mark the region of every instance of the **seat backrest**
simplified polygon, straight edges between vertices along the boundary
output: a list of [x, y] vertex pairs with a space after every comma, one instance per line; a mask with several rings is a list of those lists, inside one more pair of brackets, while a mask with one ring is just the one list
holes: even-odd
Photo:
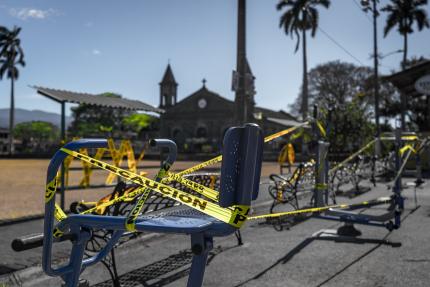
[[233, 127], [227, 130], [223, 142], [221, 174], [220, 184], [219, 205], [225, 207], [236, 205], [250, 205], [251, 201], [256, 199], [258, 195], [259, 184], [261, 171], [263, 144], [264, 140], [261, 128], [255, 124], [246, 124], [241, 127]]

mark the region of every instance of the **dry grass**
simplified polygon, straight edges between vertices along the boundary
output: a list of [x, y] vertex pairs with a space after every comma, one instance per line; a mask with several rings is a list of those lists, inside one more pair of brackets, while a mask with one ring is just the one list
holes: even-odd
[[[44, 211], [44, 192], [47, 168], [50, 160], [30, 159], [0, 159], [0, 192], [1, 196], [0, 205], [0, 220], [15, 219], [23, 217], [42, 214]], [[80, 200], [95, 201], [112, 191], [111, 187], [109, 188], [70, 190], [66, 191], [66, 208], [71, 202]], [[148, 173], [147, 177], [151, 178], [156, 174], [159, 161], [144, 161], [140, 163], [144, 166], [138, 171], [144, 171]], [[100, 170], [94, 170], [91, 179], [91, 184], [103, 184], [107, 176], [107, 172]], [[263, 167], [262, 176], [267, 176], [271, 173], [278, 172], [278, 167], [276, 163], [272, 163], [264, 162]], [[179, 161], [174, 164], [172, 171], [177, 172], [197, 164], [197, 162]], [[83, 170], [72, 170], [70, 176], [70, 185], [77, 185], [83, 176]], [[82, 165], [78, 161], [74, 161], [71, 167], [78, 167]]]

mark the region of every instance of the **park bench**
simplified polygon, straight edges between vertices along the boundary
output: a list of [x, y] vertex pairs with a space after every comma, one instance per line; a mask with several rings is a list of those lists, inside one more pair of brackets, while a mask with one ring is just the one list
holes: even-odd
[[268, 188], [268, 191], [273, 200], [272, 204], [270, 208], [270, 213], [273, 213], [276, 206], [280, 204], [287, 204], [291, 205], [295, 209], [299, 209], [299, 195], [312, 190], [314, 185], [314, 164], [311, 162], [307, 163], [300, 163], [294, 171], [290, 176], [286, 175], [274, 174], [269, 175], [271, 182]]
[[[57, 227], [63, 230], [69, 227], [69, 232], [73, 238], [72, 242], [73, 246], [68, 264], [57, 268], [52, 266], [52, 249], [54, 225], [55, 193], [53, 199], [46, 203], [45, 216], [43, 256], [43, 269], [49, 275], [62, 277], [68, 287], [77, 286], [80, 274], [83, 269], [100, 261], [108, 254], [125, 232], [125, 216], [103, 216], [78, 214], [67, 217]], [[219, 206], [228, 207], [240, 205], [249, 206], [252, 199], [256, 199], [258, 193], [263, 139], [260, 127], [250, 124], [243, 127], [229, 129], [224, 138], [223, 154], [224, 158], [222, 162], [219, 199]], [[194, 254], [187, 286], [201, 286], [208, 254], [213, 246], [213, 237], [230, 235], [238, 229], [231, 225], [195, 210], [184, 206], [180, 206], [171, 211], [161, 212], [157, 215], [140, 216], [136, 222], [136, 229], [140, 231], [149, 231], [165, 233], [176, 233], [187, 234], [191, 236], [191, 247]], [[106, 229], [112, 232], [109, 241], [97, 254], [90, 258], [83, 260], [86, 245], [93, 229]], [[81, 148], [100, 148], [106, 145], [106, 140], [81, 140], [67, 144], [65, 148], [72, 150], [77, 150]], [[59, 150], [54, 156], [48, 169], [47, 184], [53, 181], [62, 162], [67, 154]], [[239, 212], [234, 220], [242, 220]]]

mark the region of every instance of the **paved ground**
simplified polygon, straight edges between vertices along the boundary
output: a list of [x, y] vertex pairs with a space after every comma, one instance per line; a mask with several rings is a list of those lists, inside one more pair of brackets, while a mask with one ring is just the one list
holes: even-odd
[[[380, 228], [360, 226], [364, 238], [385, 239], [402, 243], [401, 248], [393, 248], [387, 245], [342, 243], [310, 239], [312, 234], [322, 229], [337, 228], [339, 223], [314, 219], [310, 219], [281, 232], [275, 231], [271, 226], [251, 221], [241, 230], [246, 244], [237, 247], [235, 236], [216, 239], [214, 251], [209, 265], [206, 270], [204, 286], [430, 286], [430, 184], [417, 191], [420, 207], [414, 211], [415, 207], [413, 188], [404, 189], [404, 193], [407, 198], [402, 227], [392, 232]], [[119, 269], [124, 278], [132, 279], [134, 283], [126, 286], [186, 286], [187, 271], [190, 255], [184, 251], [189, 247], [189, 239], [184, 236], [171, 235], [167, 236], [148, 235], [120, 247], [117, 252]], [[0, 276], [0, 285], [7, 286], [60, 286], [60, 281], [43, 275], [40, 268], [40, 249], [14, 254], [7, 245], [15, 235], [41, 230], [41, 221], [30, 222], [0, 227], [1, 263], [3, 269], [12, 268], [21, 270]], [[92, 285], [105, 286], [110, 285], [99, 283], [109, 279], [107, 272], [100, 264], [86, 270], [81, 277], [90, 280]], [[342, 202], [357, 202], [390, 194], [386, 185], [381, 183], [371, 191], [353, 199], [339, 198]], [[268, 197], [263, 186], [259, 199], [254, 205], [255, 213], [265, 213], [268, 209]], [[63, 258], [68, 247], [59, 245], [58, 259]], [[383, 207], [374, 207], [371, 212], [384, 212]]]

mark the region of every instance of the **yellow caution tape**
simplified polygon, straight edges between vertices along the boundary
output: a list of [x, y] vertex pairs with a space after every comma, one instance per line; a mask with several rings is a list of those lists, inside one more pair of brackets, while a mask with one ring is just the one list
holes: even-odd
[[60, 222], [67, 218], [67, 215], [65, 213], [57, 203], [55, 203], [54, 218], [55, 216], [56, 220]]
[[177, 173], [178, 176], [184, 176], [184, 175], [192, 173], [198, 170], [202, 169], [206, 167], [217, 163], [222, 161], [222, 155], [220, 155], [212, 159], [187, 169], [181, 172]]
[[318, 121], [317, 119], [316, 124], [320, 131], [321, 134], [325, 139], [326, 135], [326, 131], [320, 121]]
[[57, 190], [57, 179], [56, 176], [53, 180], [46, 185], [45, 194], [45, 203], [48, 203], [54, 196]]
[[[57, 179], [56, 177], [46, 185], [45, 198], [45, 202], [46, 204], [50, 202], [54, 197], [55, 194], [57, 190]], [[54, 216], [56, 220], [60, 222], [67, 218], [67, 216], [65, 213], [57, 203], [55, 203]], [[63, 235], [63, 231], [57, 228], [56, 227], [53, 232], [53, 236], [55, 237], [59, 237]]]
[[295, 152], [294, 147], [290, 142], [288, 145], [288, 161], [290, 165], [293, 165], [295, 161]]
[[150, 193], [151, 189], [147, 188], [144, 188], [142, 193], [139, 198], [138, 201], [129, 214], [126, 219], [125, 224], [126, 230], [131, 231], [135, 231], [136, 229], [135, 227], [136, 221], [141, 212], [142, 209], [147, 198]]
[[374, 144], [376, 140], [375, 139], [371, 141], [355, 153], [350, 156], [340, 163], [334, 167], [329, 171], [330, 173], [334, 172], [345, 165], [345, 164], [349, 162], [359, 155], [367, 149], [373, 144]]
[[218, 202], [219, 194], [217, 191], [207, 187], [203, 185], [193, 181], [186, 178], [182, 177], [178, 174], [168, 172], [166, 178], [161, 181], [164, 183], [166, 183], [171, 180], [177, 181], [179, 183], [195, 191], [216, 202]]
[[[212, 159], [187, 169], [181, 172], [177, 173], [177, 175], [182, 176], [191, 173], [222, 161], [222, 155], [220, 155]], [[301, 124], [284, 130], [276, 133], [269, 136], [265, 137], [264, 142], [269, 142], [275, 139], [290, 133], [306, 125], [308, 125], [308, 122], [306, 122]]]
[[[367, 144], [355, 153], [353, 154], [343, 161], [336, 166], [331, 169], [330, 172], [334, 172], [338, 169], [342, 167], [347, 163], [352, 160], [363, 152], [376, 142], [376, 138]], [[418, 140], [418, 136], [412, 135], [414, 136], [401, 136], [402, 140], [407, 141], [413, 141]], [[408, 149], [412, 149], [412, 150], [415, 154], [416, 152], [411, 145], [406, 145], [405, 147], [400, 150], [401, 156]], [[384, 140], [393, 140], [396, 138], [392, 137], [382, 137], [379, 139]]]
[[293, 145], [291, 143], [287, 143], [287, 144], [283, 146], [278, 157], [278, 163], [281, 165], [285, 163], [286, 162], [291, 165], [294, 164], [295, 160], [295, 153]]
[[[54, 217], [55, 217], [58, 222], [60, 222], [67, 218], [67, 216], [65, 213], [57, 203], [55, 203]], [[57, 238], [62, 236], [65, 233], [57, 227], [56, 227], [53, 232], [53, 236]]]
[[[91, 175], [93, 171], [90, 165], [82, 163], [84, 167], [84, 177], [79, 184], [79, 186], [83, 187], [87, 187], [90, 186], [90, 181]], [[105, 148], [98, 148], [94, 157], [94, 158], [98, 159], [102, 159], [104, 154], [106, 150]], [[73, 157], [69, 157], [72, 159], [73, 159]]]
[[[169, 172], [164, 175], [160, 176], [165, 178], [161, 181], [166, 184], [170, 180], [174, 180], [211, 200], [217, 202], [219, 196], [218, 191], [212, 189], [188, 179], [182, 177], [182, 176], [196, 171], [219, 162], [223, 160], [221, 155], [195, 166], [176, 174]], [[96, 206], [83, 212], [83, 214], [88, 214], [95, 211], [100, 214], [102, 214], [105, 208], [113, 204], [123, 201], [128, 201], [137, 196], [142, 196], [142, 194], [146, 193], [145, 200], [149, 194], [147, 193], [144, 188], [135, 190], [135, 191], [113, 199], [108, 196], [99, 201]], [[112, 139], [109, 143], [112, 156], [115, 166], [119, 166], [124, 155], [130, 152], [129, 145], [122, 143], [119, 150], [115, 149]], [[267, 142], [290, 133], [308, 124], [308, 122], [299, 125], [273, 134], [265, 138], [265, 142]], [[100, 160], [106, 149], [99, 149], [94, 159]], [[115, 176], [109, 175], [107, 181], [110, 182]], [[136, 204], [142, 209], [143, 204]], [[287, 150], [291, 155], [291, 149]], [[128, 158], [132, 158], [135, 156], [128, 156]], [[93, 171], [90, 168], [89, 174]], [[128, 227], [133, 228], [129, 224]]]
[[278, 159], [278, 164], [281, 165], [285, 163], [287, 161], [288, 157], [288, 145], [286, 145], [288, 144], [284, 145], [279, 154]]
[[[176, 174], [172, 173], [168, 173], [168, 174], [164, 180], [165, 183], [170, 180], [174, 180], [195, 191], [203, 195], [207, 198], [213, 200], [217, 202], [218, 200], [218, 192], [212, 189], [205, 187], [205, 186], [187, 179], [184, 179], [183, 176], [217, 163], [222, 161], [222, 154], [212, 159], [194, 166]], [[285, 135], [291, 133], [296, 130], [308, 124], [308, 121], [297, 126], [287, 129], [281, 131], [266, 137], [263, 142], [268, 142]], [[291, 153], [290, 149], [288, 153]]]
[[[142, 195], [140, 195], [137, 202], [127, 217], [126, 220], [125, 226], [128, 231], [134, 231], [136, 230], [135, 226], [136, 222], [137, 219], [140, 214], [145, 202], [151, 191], [151, 189], [146, 187], [143, 191]], [[170, 164], [164, 163], [164, 164], [157, 174], [155, 178], [155, 181], [159, 182], [162, 178], [166, 176], [167, 172], [170, 168]]]
[[[84, 211], [80, 214], [89, 214], [95, 212], [99, 214], [103, 214], [104, 209], [107, 207], [120, 202], [125, 202], [134, 200], [135, 197], [140, 195], [144, 192], [145, 188], [137, 188], [130, 192], [126, 192], [124, 195], [120, 196], [114, 196], [113, 200], [112, 198], [111, 200], [111, 195], [108, 196], [103, 199], [96, 203], [96, 206], [87, 210]], [[89, 204], [85, 202], [84, 204]]]
[[399, 150], [400, 155], [403, 156], [403, 155], [407, 150], [411, 150], [414, 153], [416, 153], [416, 150], [412, 147], [413, 146], [408, 144], [406, 145]]
[[246, 206], [244, 207], [236, 206], [232, 208], [223, 208], [211, 202], [166, 185], [149, 179], [134, 173], [92, 158], [74, 151], [65, 148], [61, 148], [62, 151], [79, 159], [87, 162], [102, 169], [106, 170], [141, 186], [147, 188], [149, 188], [160, 194], [190, 207], [208, 215], [218, 219], [239, 229], [246, 219], [245, 210], [250, 208]]
[[284, 212], [278, 213], [260, 215], [250, 216], [247, 217], [248, 220], [253, 220], [267, 218], [274, 218], [284, 216], [284, 217], [295, 216], [300, 214], [309, 213], [321, 213], [326, 211], [330, 209], [346, 209], [355, 208], [363, 206], [385, 204], [392, 202], [392, 198], [388, 197], [384, 197], [371, 201], [367, 201], [355, 204], [342, 204], [320, 207], [310, 208]]
[[269, 142], [275, 139], [285, 135], [289, 134], [298, 129], [309, 124], [309, 122], [305, 122], [303, 123], [298, 125], [281, 131], [274, 134], [270, 135], [266, 137], [265, 136], [264, 143]]
[[[128, 157], [127, 158], [128, 169], [134, 173], [138, 172], [137, 171], [137, 166], [135, 158], [133, 148], [132, 150], [131, 144], [129, 140], [123, 140], [121, 141], [119, 149], [116, 149], [115, 144], [112, 138], [111, 137], [108, 141], [108, 146], [112, 156], [112, 160], [113, 160], [115, 166], [121, 166], [124, 156]], [[106, 180], [105, 184], [110, 185], [108, 184], [112, 184], [116, 177], [117, 176], [113, 174], [109, 174], [108, 178]]]
[[[247, 219], [252, 220], [266, 218], [271, 218], [285, 216], [293, 216], [305, 213], [318, 213], [326, 211], [333, 208], [342, 209], [347, 209], [353, 207], [389, 203], [393, 200], [390, 198], [382, 198], [372, 201], [367, 201], [356, 204], [341, 204], [322, 207], [311, 208], [279, 213], [251, 216], [247, 216], [250, 210], [250, 206], [237, 205], [230, 208], [223, 208], [213, 203], [186, 193], [161, 183], [148, 179], [144, 177], [95, 159], [85, 155], [62, 147], [61, 151], [95, 166], [113, 173], [143, 187], [143, 190], [150, 189], [165, 196], [231, 225], [239, 229]], [[54, 197], [50, 194], [56, 190], [56, 181], [51, 181], [47, 186], [47, 193], [44, 198], [49, 198], [48, 202]], [[56, 203], [54, 215], [59, 222], [68, 217]], [[64, 232], [55, 227], [54, 234], [55, 238], [61, 236]], [[128, 193], [132, 197], [137, 196], [141, 189]], [[114, 201], [120, 199], [118, 196]]]

